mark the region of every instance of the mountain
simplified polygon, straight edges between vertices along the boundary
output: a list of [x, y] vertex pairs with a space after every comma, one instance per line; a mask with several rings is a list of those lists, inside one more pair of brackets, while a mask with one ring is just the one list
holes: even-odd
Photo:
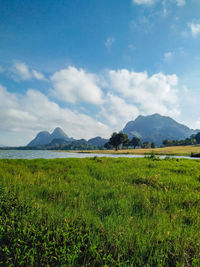
[[42, 145], [49, 144], [51, 141], [51, 134], [49, 132], [45, 131], [42, 131], [38, 133], [37, 136], [26, 146], [33, 146]]
[[74, 139], [73, 138], [69, 138], [64, 132], [61, 128], [58, 127], [54, 129], [54, 130], [51, 135], [49, 132], [45, 131], [39, 132], [35, 138], [30, 142], [29, 142], [27, 146], [34, 146], [45, 145], [49, 144], [55, 139], [61, 139], [65, 141], [70, 142], [74, 141]]
[[133, 121], [129, 121], [121, 132], [125, 133], [131, 138], [134, 136], [136, 136], [142, 140], [144, 142], [148, 141], [150, 142], [154, 142], [158, 145], [162, 144], [163, 140], [167, 139], [170, 140], [179, 140], [184, 139], [191, 136], [192, 134], [196, 134], [199, 130], [193, 130], [186, 126], [177, 122], [171, 118], [166, 116], [162, 116], [158, 114], [152, 114], [154, 115], [146, 116], [139, 116]]
[[54, 139], [64, 139], [66, 141], [74, 141], [74, 140], [73, 138], [69, 138], [65, 133], [60, 127], [56, 127], [58, 128], [55, 128], [51, 135], [51, 139], [53, 140]]
[[107, 139], [105, 139], [98, 136], [99, 137], [92, 138], [88, 140], [88, 142], [90, 145], [97, 146], [103, 146], [106, 142], [110, 141]]
[[71, 143], [71, 141], [68, 141], [64, 139], [60, 138], [56, 138], [52, 140], [48, 145], [48, 146], [52, 147], [50, 146], [63, 145], [67, 145]]

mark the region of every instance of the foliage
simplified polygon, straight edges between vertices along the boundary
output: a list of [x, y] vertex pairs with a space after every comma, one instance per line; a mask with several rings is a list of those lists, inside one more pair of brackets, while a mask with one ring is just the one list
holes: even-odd
[[128, 136], [125, 134], [121, 132], [118, 133], [114, 132], [109, 140], [109, 144], [113, 146], [116, 150], [118, 150], [120, 145], [128, 146], [129, 142], [130, 142]]
[[41, 160], [0, 160], [0, 266], [6, 266], [147, 266], [200, 266], [200, 174], [199, 161], [195, 160], [171, 159], [159, 160], [152, 154], [151, 158], [136, 159], [122, 158], [113, 159], [109, 158], [71, 159]]
[[140, 139], [137, 137], [133, 137], [130, 143], [131, 143], [132, 146], [133, 144], [134, 150], [137, 146], [141, 146], [141, 144], [142, 144]]
[[151, 144], [151, 148], [156, 148], [156, 146], [155, 142], [152, 142]]
[[195, 135], [194, 134], [189, 137], [191, 138], [187, 138], [183, 140], [169, 140], [167, 139], [163, 140], [163, 145], [166, 146], [177, 146], [182, 145], [180, 146], [185, 145], [193, 145], [197, 143], [198, 145], [200, 142], [200, 132]]
[[195, 138], [198, 144], [200, 144], [200, 132], [196, 134], [194, 138]]
[[147, 141], [145, 142], [143, 142], [142, 147], [143, 148], [150, 148], [151, 147], [151, 143]]

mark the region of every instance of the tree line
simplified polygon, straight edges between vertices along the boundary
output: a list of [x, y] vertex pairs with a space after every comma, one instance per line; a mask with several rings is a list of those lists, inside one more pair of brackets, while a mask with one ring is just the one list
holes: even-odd
[[[117, 150], [120, 148], [127, 148], [131, 146], [135, 148], [134, 149], [137, 147], [146, 148], [156, 148], [156, 143], [154, 142], [143, 142], [137, 137], [136, 136], [134, 137], [130, 140], [127, 134], [120, 132], [118, 133], [114, 132], [111, 136], [109, 140], [104, 146], [106, 149], [110, 149], [115, 148], [113, 149]], [[195, 135], [194, 134], [190, 136], [190, 137], [183, 140], [169, 140], [167, 139], [163, 140], [163, 146], [174, 146], [189, 145], [200, 144], [200, 132]]]
[[115, 150], [118, 150], [120, 148], [128, 148], [129, 146], [133, 146], [135, 150], [136, 147], [147, 148], [155, 148], [156, 146], [156, 145], [153, 141], [152, 143], [148, 142], [142, 142], [139, 137], [134, 137], [130, 140], [127, 134], [120, 132], [118, 133], [114, 132], [111, 136], [108, 142], [106, 143], [105, 143], [104, 147], [108, 149], [115, 148]]
[[176, 146], [191, 145], [200, 144], [200, 133], [199, 131], [196, 135], [194, 134], [192, 135], [188, 138], [181, 140], [171, 140], [165, 139], [163, 142], [163, 146]]

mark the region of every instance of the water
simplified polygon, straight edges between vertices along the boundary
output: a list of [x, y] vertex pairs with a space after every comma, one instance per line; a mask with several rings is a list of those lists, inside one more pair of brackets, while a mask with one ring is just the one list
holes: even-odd
[[[120, 157], [131, 158], [141, 158], [145, 156], [143, 155], [137, 155], [123, 154], [125, 155], [119, 154], [107, 154], [79, 153], [62, 152], [42, 150], [0, 150], [0, 159], [32, 159], [43, 158], [47, 159], [64, 158], [77, 158], [96, 157], [94, 156], [103, 157], [107, 157], [116, 158]], [[195, 158], [180, 156], [172, 156], [175, 158], [180, 158], [195, 159]], [[164, 158], [167, 156], [160, 156], [160, 158]]]

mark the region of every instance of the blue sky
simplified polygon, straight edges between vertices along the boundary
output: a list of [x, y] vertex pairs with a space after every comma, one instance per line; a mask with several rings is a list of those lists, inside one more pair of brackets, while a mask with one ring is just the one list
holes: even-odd
[[121, 130], [129, 120], [135, 119], [139, 114], [146, 115], [157, 113], [171, 117], [193, 128], [200, 128], [200, 107], [199, 103], [200, 95], [200, 0], [105, 0], [65, 0], [59, 1], [45, 0], [41, 1], [1, 0], [0, 6], [0, 144], [7, 145], [24, 145], [30, 141], [38, 131], [45, 130], [51, 131], [59, 125], [70, 136], [87, 139], [99, 135], [103, 137], [109, 137], [112, 132]]

